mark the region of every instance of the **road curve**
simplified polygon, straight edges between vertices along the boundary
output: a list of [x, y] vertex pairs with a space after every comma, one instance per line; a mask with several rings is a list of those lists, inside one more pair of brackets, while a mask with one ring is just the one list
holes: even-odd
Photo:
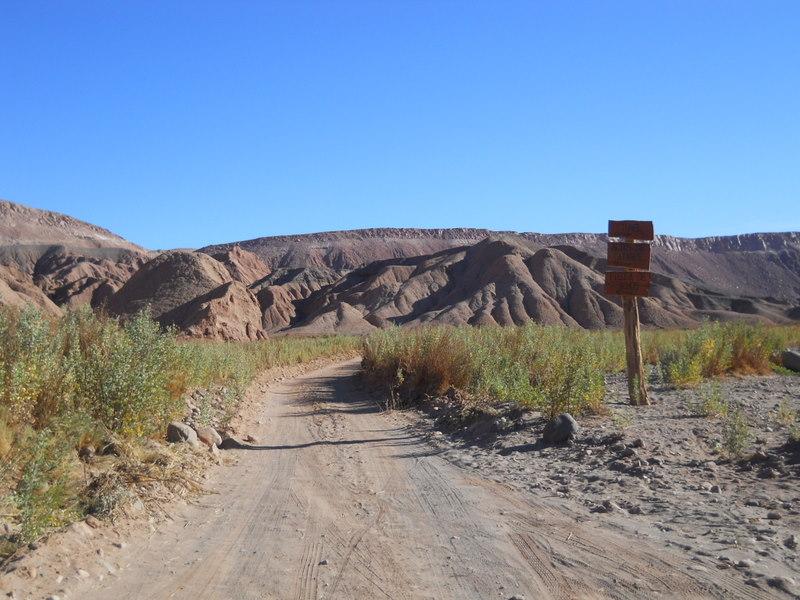
[[126, 566], [116, 577], [85, 583], [76, 596], [87, 600], [180, 599], [240, 600], [249, 599], [506, 599], [515, 596], [533, 599], [604, 598], [763, 598], [760, 591], [742, 584], [736, 573], [692, 571], [688, 559], [632, 536], [608, 530], [599, 521], [571, 511], [554, 499], [542, 499], [472, 475], [440, 458], [426, 442], [413, 433], [407, 416], [382, 412], [355, 384], [358, 361], [329, 366], [277, 385], [266, 393], [258, 438], [266, 445], [250, 450], [233, 450], [239, 457], [237, 465], [220, 469], [208, 485], [213, 493], [187, 507], [149, 538], [134, 539], [120, 553], [119, 561]]

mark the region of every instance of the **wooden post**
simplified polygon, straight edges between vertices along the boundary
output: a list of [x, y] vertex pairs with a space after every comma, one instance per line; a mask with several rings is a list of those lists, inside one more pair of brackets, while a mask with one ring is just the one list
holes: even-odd
[[650, 296], [651, 274], [649, 270], [651, 251], [648, 242], [654, 241], [654, 229], [651, 221], [609, 221], [608, 237], [622, 239], [622, 242], [608, 241], [607, 267], [623, 270], [607, 270], [605, 279], [606, 283], [606, 293], [620, 295], [622, 299], [626, 353], [626, 370], [630, 403], [634, 405], [646, 405], [650, 404], [647, 389], [647, 384], [642, 357], [639, 314], [638, 307], [638, 296]]
[[637, 296], [623, 296], [624, 333], [626, 346], [626, 369], [630, 402], [633, 405], [649, 405], [649, 401], [641, 349], [640, 323], [639, 319], [638, 300]]

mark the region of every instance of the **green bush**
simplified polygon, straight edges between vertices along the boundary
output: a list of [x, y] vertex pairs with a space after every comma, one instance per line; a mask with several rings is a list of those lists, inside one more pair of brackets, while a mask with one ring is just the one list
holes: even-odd
[[671, 337], [668, 344], [658, 338], [658, 334], [652, 336], [660, 347], [658, 353], [659, 367], [666, 381], [673, 385], [683, 387], [695, 386], [705, 379], [734, 373], [743, 375], [766, 374], [773, 371], [780, 351], [791, 343], [797, 333], [796, 328], [781, 328], [737, 322], [707, 324], [697, 329], [682, 333], [676, 338], [675, 334], [661, 334]]
[[[49, 529], [63, 525], [92, 509], [87, 490], [76, 452], [89, 445], [97, 447], [103, 440], [115, 439], [131, 446], [148, 437], [163, 438], [167, 423], [186, 409], [181, 397], [191, 388], [219, 387], [226, 400], [228, 414], [232, 414], [246, 387], [265, 368], [303, 363], [319, 358], [356, 355], [359, 343], [355, 338], [284, 338], [251, 343], [188, 342], [179, 340], [173, 330], [164, 331], [143, 313], [122, 323], [87, 309], [71, 312], [56, 320], [30, 308], [23, 310], [0, 308], [0, 515], [11, 518], [19, 528], [15, 543], [0, 538], [0, 552], [7, 553], [19, 542], [31, 541]], [[125, 469], [137, 470], [129, 456]], [[107, 474], [109, 482], [121, 479], [113, 474]], [[121, 480], [133, 480], [133, 475]]]

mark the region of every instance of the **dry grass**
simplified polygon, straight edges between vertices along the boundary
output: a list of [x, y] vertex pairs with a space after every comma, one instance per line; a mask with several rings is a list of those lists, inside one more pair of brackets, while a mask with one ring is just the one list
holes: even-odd
[[[410, 330], [393, 329], [376, 333], [366, 339], [362, 350], [366, 377], [387, 389], [392, 403], [398, 405], [429, 396], [439, 396], [453, 389], [470, 404], [514, 402], [552, 415], [566, 410], [576, 414], [603, 411], [604, 374], [625, 370], [625, 349], [623, 335], [618, 331], [594, 331], [527, 325], [508, 328], [433, 327]], [[780, 350], [800, 343], [800, 326], [773, 327], [734, 322], [707, 324], [695, 330], [669, 331], [643, 331], [643, 353], [654, 380], [676, 386], [695, 386], [708, 379], [734, 374], [744, 375], [769, 373], [776, 369]]]
[[530, 325], [518, 328], [426, 328], [409, 331], [394, 329], [374, 334], [365, 340], [362, 353], [365, 373], [369, 379], [387, 387], [396, 404], [413, 401], [421, 397], [442, 395], [452, 388], [471, 404], [514, 402], [552, 414], [569, 411], [577, 414], [600, 409], [604, 390], [603, 374], [590, 334], [581, 330]]

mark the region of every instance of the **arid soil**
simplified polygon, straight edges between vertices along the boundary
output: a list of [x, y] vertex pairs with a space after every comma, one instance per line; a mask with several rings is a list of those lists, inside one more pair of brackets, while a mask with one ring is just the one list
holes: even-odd
[[610, 377], [606, 392], [610, 415], [580, 419], [581, 431], [572, 444], [556, 446], [540, 442], [546, 420], [537, 413], [528, 413], [515, 420], [498, 417], [490, 423], [474, 422], [443, 436], [448, 409], [446, 401], [430, 404], [424, 430], [445, 459], [476, 474], [549, 498], [580, 506], [579, 515], [613, 529], [682, 551], [692, 561], [691, 570], [702, 572], [727, 571], [738, 574], [746, 585], [774, 594], [800, 595], [800, 562], [797, 555], [800, 536], [800, 445], [789, 443], [790, 412], [800, 410], [800, 376], [770, 376], [723, 380], [718, 388], [721, 400], [740, 404], [751, 432], [741, 457], [731, 459], [725, 455], [725, 417], [696, 416], [694, 406], [711, 393], [712, 383], [702, 390], [654, 389], [651, 407], [630, 407], [624, 378]]
[[[792, 569], [790, 561], [776, 547], [757, 541], [771, 556], [754, 555], [752, 566], [736, 567], [714, 555], [717, 545], [695, 538], [688, 549], [662, 532], [684, 534], [685, 520], [703, 522], [711, 529], [720, 517], [695, 513], [687, 501], [682, 522], [667, 511], [660, 514], [661, 530], [649, 520], [653, 511], [671, 503], [645, 499], [682, 491], [677, 484], [647, 491], [636, 477], [627, 487], [607, 480], [612, 472], [597, 467], [596, 496], [622, 502], [621, 491], [641, 505], [644, 514], [632, 515], [622, 509], [609, 513], [591, 512], [579, 493], [577, 469], [588, 462], [569, 456], [583, 445], [549, 451], [554, 461], [541, 462], [542, 452], [527, 448], [487, 450], [464, 448], [462, 441], [430, 442], [441, 438], [414, 413], [383, 413], [372, 395], [360, 389], [357, 360], [323, 368], [254, 392], [262, 396], [250, 421], [259, 440], [248, 449], [225, 451], [227, 465], [214, 470], [207, 483], [209, 495], [171, 510], [171, 520], [124, 540], [107, 529], [87, 530], [81, 545], [64, 557], [64, 548], [44, 548], [30, 587], [38, 598], [54, 593], [63, 598], [99, 599], [180, 598], [194, 599], [373, 598], [483, 599], [490, 598], [785, 598], [793, 583], [786, 578], [770, 583], [754, 573], [765, 567], [781, 569], [768, 575], [773, 579]], [[722, 479], [723, 494], [689, 495], [721, 514], [743, 510], [731, 480]], [[788, 532], [794, 518], [782, 502], [793, 502], [792, 481], [783, 479], [788, 488], [770, 487], [764, 493], [774, 495]], [[665, 456], [669, 466], [684, 461], [668, 453], [667, 440], [680, 447], [684, 440], [676, 434], [659, 443], [664, 451], [654, 452], [656, 441], [649, 439], [642, 451]], [[549, 489], [551, 476], [571, 479], [557, 482], [576, 492]], [[538, 421], [532, 420], [521, 441], [533, 442]], [[748, 584], [745, 569], [753, 570], [757, 585]], [[585, 424], [582, 435], [594, 435], [593, 425]], [[16, 598], [29, 597], [25, 590], [16, 589]], [[740, 556], [725, 548], [735, 565]], [[529, 469], [521, 478], [511, 475]]]

